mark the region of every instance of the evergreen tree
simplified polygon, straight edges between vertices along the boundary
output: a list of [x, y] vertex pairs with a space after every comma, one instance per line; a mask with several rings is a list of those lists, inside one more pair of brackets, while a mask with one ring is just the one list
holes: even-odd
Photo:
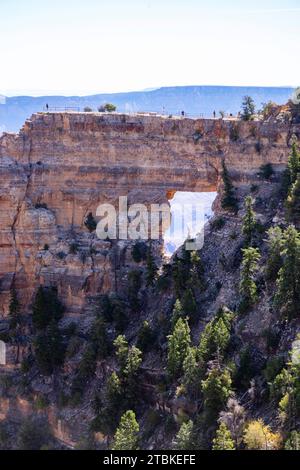
[[258, 262], [260, 258], [259, 250], [251, 247], [242, 250], [243, 254], [242, 267], [241, 274], [240, 287], [240, 291], [242, 298], [243, 309], [247, 309], [255, 303], [257, 299], [257, 288], [256, 283], [254, 279], [256, 273], [258, 269]]
[[213, 439], [213, 443], [212, 450], [235, 450], [235, 446], [230, 432], [225, 423], [221, 422], [216, 432], [216, 437]]
[[241, 116], [244, 121], [249, 121], [253, 118], [255, 111], [255, 104], [253, 99], [249, 96], [245, 96], [242, 105], [242, 112]]
[[127, 358], [129, 349], [128, 343], [124, 335], [119, 335], [114, 341], [114, 345], [116, 349], [116, 354], [120, 368], [124, 368], [126, 363]]
[[295, 224], [299, 224], [300, 220], [300, 173], [298, 173], [295, 183], [293, 184], [291, 188], [290, 193], [288, 196], [286, 205], [287, 205], [289, 219], [295, 222]]
[[299, 316], [300, 294], [300, 233], [291, 225], [284, 233], [283, 252], [282, 250], [283, 264], [279, 272], [277, 283], [278, 290], [275, 298], [276, 304], [280, 307], [283, 314], [289, 319]]
[[245, 237], [246, 241], [245, 239], [247, 246], [251, 245], [256, 226], [256, 224], [257, 226], [255, 213], [253, 209], [253, 204], [254, 202], [251, 196], [247, 196], [245, 199], [245, 207], [246, 211], [244, 217], [243, 216], [242, 232]]
[[89, 212], [84, 222], [85, 227], [86, 226], [90, 233], [96, 230], [97, 224], [97, 223], [92, 214], [92, 212]]
[[156, 277], [157, 271], [157, 267], [155, 263], [153, 255], [152, 256], [151, 245], [148, 249], [147, 256], [147, 263], [146, 280], [147, 286], [152, 286]]
[[237, 213], [238, 205], [237, 200], [235, 194], [235, 190], [232, 184], [225, 162], [224, 158], [222, 161], [222, 176], [224, 187], [224, 192], [221, 203], [222, 207], [222, 208], [232, 210]]
[[266, 277], [268, 280], [272, 280], [276, 279], [278, 272], [282, 265], [282, 259], [281, 254], [283, 242], [283, 233], [280, 227], [275, 226], [269, 229], [267, 233], [268, 235], [268, 240], [267, 240], [269, 252], [268, 255], [266, 269]]
[[169, 372], [172, 377], [176, 377], [182, 373], [182, 369], [183, 363], [188, 351], [191, 342], [190, 335], [190, 329], [186, 319], [179, 318], [173, 330], [172, 334], [168, 336], [168, 368]]
[[44, 374], [48, 375], [52, 373], [56, 367], [58, 367], [63, 364], [64, 360], [64, 354], [65, 350], [61, 333], [59, 329], [55, 320], [52, 320], [48, 327], [36, 337], [35, 342], [35, 355], [40, 371]]
[[173, 442], [173, 448], [178, 451], [183, 450], [192, 450], [194, 445], [193, 440], [193, 422], [190, 420], [185, 423], [182, 424]]
[[139, 310], [140, 306], [139, 296], [138, 296], [140, 288], [141, 288], [141, 271], [137, 270], [133, 270], [129, 272], [128, 277], [128, 298], [131, 308], [135, 311]]
[[211, 369], [209, 371], [206, 379], [202, 381], [202, 387], [204, 402], [204, 409], [206, 412], [209, 420], [214, 420], [220, 412], [225, 406], [229, 397], [231, 396], [232, 392], [231, 387], [232, 381], [230, 373], [227, 368], [222, 369], [218, 364]]
[[10, 294], [9, 314], [10, 326], [11, 329], [14, 330], [19, 326], [21, 320], [20, 313], [20, 305], [18, 299], [17, 293], [15, 288], [12, 288]]
[[99, 317], [94, 321], [91, 330], [91, 340], [95, 346], [99, 359], [103, 359], [107, 357], [111, 350], [111, 343], [109, 340], [107, 333], [107, 327], [105, 322], [103, 318]]
[[116, 431], [114, 438], [114, 441], [112, 446], [112, 450], [138, 450], [138, 443], [139, 425], [136, 419], [135, 413], [131, 410], [127, 410], [123, 415], [120, 422], [119, 426]]
[[151, 327], [148, 321], [144, 321], [140, 330], [139, 330], [137, 342], [137, 347], [143, 352], [147, 352], [151, 347], [154, 344], [156, 337], [155, 333]]
[[193, 251], [192, 253], [191, 251], [190, 262], [191, 262], [190, 273], [189, 285], [191, 285], [194, 289], [198, 288], [202, 290], [204, 287], [204, 278], [203, 280], [204, 272], [204, 267], [200, 257], [197, 251]]
[[186, 357], [184, 358], [183, 365], [183, 372], [184, 374], [183, 379], [183, 383], [188, 393], [193, 399], [197, 399], [200, 393], [201, 389], [201, 381], [203, 372], [197, 360], [197, 348], [193, 347], [189, 347], [187, 351]]
[[182, 306], [182, 305], [179, 299], [177, 299], [174, 305], [174, 307], [172, 313], [171, 321], [172, 325], [172, 329], [173, 329], [177, 322], [179, 318], [184, 318], [184, 312]]
[[280, 435], [272, 432], [269, 426], [266, 426], [260, 418], [259, 420], [254, 420], [249, 422], [246, 429], [244, 433], [244, 442], [246, 449], [251, 450], [276, 450], [279, 448], [281, 439]]
[[231, 325], [233, 318], [233, 314], [225, 306], [219, 310], [215, 318], [208, 323], [205, 328], [200, 337], [198, 351], [198, 355], [201, 364], [206, 364], [210, 360], [214, 358], [219, 358], [223, 357], [229, 344], [230, 339]]
[[107, 381], [106, 388], [106, 395], [110, 405], [114, 407], [118, 406], [120, 399], [122, 393], [121, 382], [116, 372], [114, 371], [108, 379]]
[[32, 318], [34, 327], [38, 329], [45, 329], [49, 323], [53, 320], [58, 321], [62, 316], [64, 309], [57, 296], [57, 290], [54, 288], [43, 288], [41, 285], [38, 289], [33, 306], [33, 313]]
[[183, 295], [182, 300], [182, 308], [184, 313], [186, 317], [190, 318], [192, 321], [196, 319], [197, 307], [195, 299], [193, 293], [191, 289], [186, 289]]
[[291, 152], [289, 156], [288, 163], [287, 167], [289, 176], [289, 181], [290, 185], [292, 185], [296, 182], [298, 174], [300, 171], [300, 154], [298, 150], [297, 143], [293, 141]]

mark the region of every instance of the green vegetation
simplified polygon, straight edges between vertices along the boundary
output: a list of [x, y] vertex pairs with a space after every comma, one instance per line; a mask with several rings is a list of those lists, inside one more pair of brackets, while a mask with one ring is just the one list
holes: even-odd
[[292, 225], [284, 232], [284, 236], [282, 244], [282, 250], [283, 264], [278, 273], [277, 286], [277, 292], [275, 298], [276, 304], [280, 307], [282, 315], [288, 318], [289, 320], [298, 316], [299, 316], [300, 294], [300, 234]]
[[33, 310], [32, 319], [34, 327], [39, 330], [41, 329], [45, 329], [50, 323], [53, 320], [57, 321], [61, 319], [64, 311], [64, 308], [58, 299], [57, 290], [56, 288], [45, 288], [40, 286], [35, 297], [33, 306]]
[[112, 446], [112, 450], [138, 450], [138, 443], [139, 425], [136, 419], [135, 413], [131, 410], [127, 410], [121, 418], [121, 420], [114, 437], [114, 441]]
[[222, 176], [224, 187], [224, 192], [221, 203], [222, 207], [222, 208], [231, 210], [235, 212], [237, 212], [238, 207], [236, 195], [235, 197], [235, 190], [233, 186], [224, 160], [222, 160], [222, 170], [223, 168]]
[[227, 427], [225, 423], [221, 422], [218, 429], [216, 433], [216, 437], [213, 439], [213, 443], [212, 450], [235, 450], [235, 447], [234, 442], [231, 436], [231, 434]]
[[91, 233], [96, 230], [97, 224], [97, 223], [92, 214], [92, 212], [89, 212], [85, 220], [84, 221], [84, 225], [86, 226], [90, 233]]
[[110, 103], [105, 103], [105, 104], [98, 107], [98, 111], [101, 112], [115, 112], [117, 108], [116, 106]]
[[187, 320], [182, 318], [179, 318], [174, 327], [172, 334], [168, 336], [168, 370], [171, 377], [175, 377], [181, 375], [182, 371], [183, 364], [189, 348], [191, 340], [190, 337], [190, 329]]
[[173, 442], [173, 448], [176, 450], [190, 450], [194, 448], [193, 437], [193, 422], [190, 420], [185, 423], [182, 424]]
[[254, 201], [251, 196], [247, 196], [245, 199], [245, 214], [242, 220], [242, 232], [245, 237], [245, 241], [248, 247], [249, 246], [250, 246], [252, 242], [255, 231], [257, 225], [255, 213], [253, 209], [253, 207]]

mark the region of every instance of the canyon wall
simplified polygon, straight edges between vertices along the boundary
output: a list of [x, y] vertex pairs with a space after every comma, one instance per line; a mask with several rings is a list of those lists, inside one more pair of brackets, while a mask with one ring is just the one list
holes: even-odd
[[[268, 162], [281, 169], [287, 160], [290, 139], [293, 133], [299, 135], [300, 129], [285, 121], [251, 122], [178, 118], [143, 115], [76, 113], [38, 113], [28, 119], [18, 134], [4, 134], [0, 139], [0, 311], [3, 318], [7, 314], [10, 290], [13, 285], [17, 290], [25, 310], [30, 306], [34, 292], [39, 284], [57, 286], [60, 296], [72, 315], [84, 312], [87, 297], [114, 288], [114, 272], [117, 266], [110, 241], [101, 241], [85, 227], [84, 220], [89, 212], [95, 214], [98, 203], [109, 202], [116, 203], [119, 195], [128, 196], [129, 203], [163, 203], [176, 191], [214, 191], [219, 188], [221, 164], [223, 158], [237, 185], [257, 177], [258, 167]], [[120, 241], [117, 256], [120, 252]]]

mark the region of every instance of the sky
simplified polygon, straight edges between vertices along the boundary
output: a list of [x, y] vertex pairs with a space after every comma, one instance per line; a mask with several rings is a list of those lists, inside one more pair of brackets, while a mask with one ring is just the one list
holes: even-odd
[[55, 94], [78, 95], [139, 90], [164, 86], [205, 85], [300, 86], [300, 63], [299, 59], [300, 37], [300, 0], [75, 0], [0, 0], [0, 94], [8, 96], [24, 94], [33, 95]]

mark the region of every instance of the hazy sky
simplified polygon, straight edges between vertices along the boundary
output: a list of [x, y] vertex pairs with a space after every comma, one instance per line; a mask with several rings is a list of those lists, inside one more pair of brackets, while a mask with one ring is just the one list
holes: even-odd
[[0, 49], [1, 57], [0, 80], [0, 94], [41, 94], [50, 93], [81, 94], [137, 90], [154, 87], [181, 85], [231, 85], [298, 86], [300, 82], [300, 0], [67, 0], [0, 0]]

